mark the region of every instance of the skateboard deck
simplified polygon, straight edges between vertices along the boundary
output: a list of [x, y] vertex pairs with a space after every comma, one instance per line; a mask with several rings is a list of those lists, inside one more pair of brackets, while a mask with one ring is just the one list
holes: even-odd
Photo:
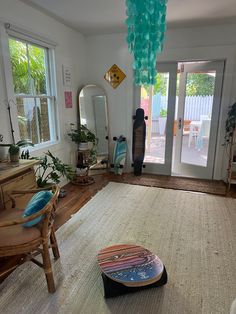
[[146, 288], [162, 286], [167, 282], [167, 274], [164, 266], [162, 262], [158, 257], [148, 250], [140, 246], [126, 244], [122, 244], [105, 248], [98, 253], [98, 262], [102, 272], [103, 284], [104, 282], [105, 297], [110, 297], [126, 293], [133, 292]]
[[132, 154], [134, 171], [134, 175], [139, 176], [142, 172], [143, 162], [145, 154], [145, 148], [146, 130], [146, 126], [144, 114], [144, 110], [142, 108], [138, 108], [136, 111], [136, 115], [134, 116], [133, 133], [133, 139]]
[[114, 173], [117, 174], [121, 175], [122, 174], [126, 158], [127, 149], [127, 145], [126, 138], [121, 135], [121, 136], [117, 137], [119, 138], [115, 137], [113, 139], [115, 142], [113, 158], [113, 163], [111, 164], [111, 168], [114, 168]]

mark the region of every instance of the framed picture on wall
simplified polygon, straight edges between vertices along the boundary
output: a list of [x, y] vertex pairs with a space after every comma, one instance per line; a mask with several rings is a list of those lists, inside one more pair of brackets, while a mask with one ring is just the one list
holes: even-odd
[[65, 108], [72, 108], [73, 105], [72, 100], [72, 92], [70, 91], [66, 91], [64, 92], [65, 104]]
[[63, 82], [64, 86], [71, 86], [72, 84], [72, 68], [71, 66], [67, 66], [63, 65], [62, 67], [63, 73]]

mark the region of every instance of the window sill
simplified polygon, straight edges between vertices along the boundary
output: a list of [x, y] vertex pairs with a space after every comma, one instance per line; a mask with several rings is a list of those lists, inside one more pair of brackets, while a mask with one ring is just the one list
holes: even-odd
[[29, 153], [37, 152], [46, 148], [49, 149], [51, 147], [56, 145], [60, 143], [59, 141], [49, 141], [51, 142], [46, 142], [38, 144], [37, 144], [34, 146], [33, 147], [31, 146], [24, 147], [23, 150], [27, 149], [31, 152]]

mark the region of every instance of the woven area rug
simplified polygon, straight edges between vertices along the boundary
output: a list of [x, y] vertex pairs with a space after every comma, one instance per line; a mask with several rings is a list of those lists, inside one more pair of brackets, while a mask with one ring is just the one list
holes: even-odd
[[[229, 313], [230, 306], [236, 295], [236, 200], [232, 199], [204, 194], [116, 183], [110, 183], [102, 190], [65, 224], [57, 231], [57, 235], [61, 256], [60, 261], [53, 262], [53, 266], [57, 291], [52, 295], [48, 294], [45, 279], [42, 270], [33, 264], [28, 263], [21, 266], [4, 281], [0, 287], [0, 313], [25, 313], [61, 313], [102, 314], [106, 313], [129, 314], [145, 313], [162, 314], [225, 314]], [[129, 243], [141, 245], [151, 250], [159, 256], [166, 266], [169, 277], [169, 281], [166, 286], [147, 290], [127, 295], [105, 300], [103, 296], [103, 287], [99, 269], [96, 258], [97, 253], [101, 248], [118, 243]]]

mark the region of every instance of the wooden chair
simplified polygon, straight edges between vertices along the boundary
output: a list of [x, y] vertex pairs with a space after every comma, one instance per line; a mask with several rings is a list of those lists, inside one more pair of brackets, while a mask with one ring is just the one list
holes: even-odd
[[[23, 263], [30, 260], [40, 267], [44, 269], [47, 282], [48, 290], [51, 293], [55, 292], [55, 287], [49, 251], [49, 248], [52, 248], [53, 254], [56, 260], [60, 257], [56, 239], [53, 225], [59, 192], [59, 186], [53, 186], [50, 188], [53, 192], [53, 196], [43, 209], [33, 215], [23, 218], [22, 217], [23, 210], [16, 209], [16, 203], [15, 198], [20, 195], [33, 194], [43, 189], [32, 190], [12, 191], [10, 197], [12, 201], [12, 209], [2, 211], [0, 214], [0, 257], [6, 257], [18, 255], [22, 255], [22, 258], [19, 264], [13, 267], [13, 269]], [[24, 227], [21, 225], [32, 220], [42, 215], [44, 216], [40, 223], [32, 227]], [[35, 259], [38, 254], [42, 254], [42, 263]]]

